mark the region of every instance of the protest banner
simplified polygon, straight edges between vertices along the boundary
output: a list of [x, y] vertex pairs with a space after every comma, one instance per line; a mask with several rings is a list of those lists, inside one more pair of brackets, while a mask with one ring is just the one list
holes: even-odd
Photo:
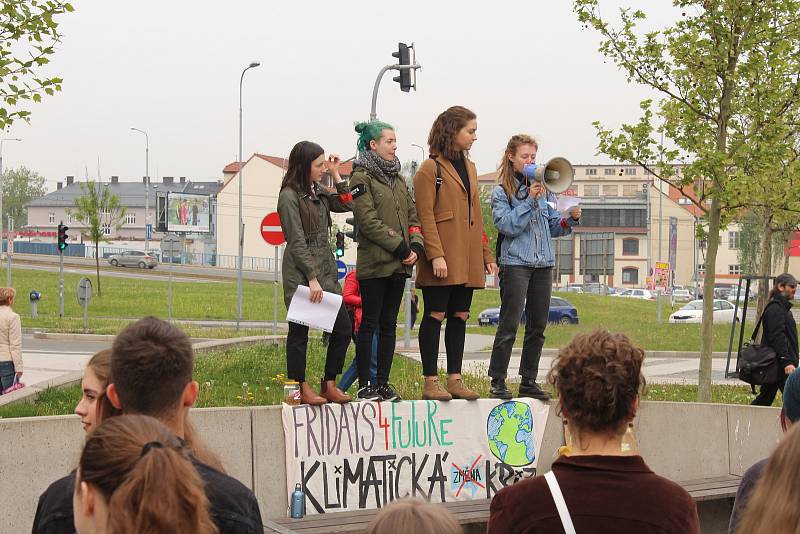
[[286, 449], [287, 495], [300, 483], [307, 498], [307, 513], [312, 513], [379, 508], [398, 498], [417, 497], [436, 503], [490, 498], [504, 487], [535, 474], [549, 409], [548, 405], [534, 399], [516, 399], [509, 401], [482, 399], [475, 401], [456, 400], [448, 402], [418, 400], [393, 403], [363, 402], [317, 406], [284, 404], [282, 414]]

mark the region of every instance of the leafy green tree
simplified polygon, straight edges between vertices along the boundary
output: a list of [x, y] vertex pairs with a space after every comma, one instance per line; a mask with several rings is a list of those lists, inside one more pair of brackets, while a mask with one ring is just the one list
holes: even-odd
[[73, 218], [87, 222], [86, 234], [94, 242], [95, 250], [97, 285], [98, 296], [101, 295], [99, 260], [99, 242], [109, 242], [105, 229], [117, 231], [123, 226], [127, 208], [121, 205], [118, 195], [110, 192], [109, 188], [94, 181], [80, 182], [82, 194], [74, 200], [74, 208], [68, 208], [66, 213]]
[[[784, 178], [774, 172], [786, 146], [780, 144], [792, 127], [790, 119], [800, 99], [800, 3], [796, 0], [772, 0], [764, 3], [747, 0], [674, 0], [673, 4], [681, 17], [671, 25], [646, 31], [640, 29], [646, 18], [644, 11], [620, 8], [620, 21], [613, 25], [600, 13], [599, 0], [574, 0], [574, 9], [583, 27], [595, 29], [602, 37], [600, 52], [626, 74], [628, 81], [648, 87], [660, 96], [656, 104], [650, 98], [639, 103], [642, 114], [637, 124], [623, 124], [617, 133], [595, 122], [599, 138], [599, 150], [616, 160], [643, 165], [659, 178], [684, 191], [693, 191], [704, 214], [703, 224], [707, 237], [704, 295], [712, 295], [720, 233], [743, 206], [767, 205], [772, 198], [764, 194], [764, 202], [753, 202], [763, 190], [767, 178]], [[698, 392], [698, 401], [711, 401], [711, 362], [713, 335], [713, 299], [704, 300]], [[654, 164], [660, 151], [665, 162], [688, 161], [678, 174], [669, 163]], [[664, 150], [654, 138], [661, 132], [675, 149]]]
[[0, 94], [3, 100], [0, 110], [0, 131], [4, 131], [17, 119], [29, 120], [30, 111], [21, 108], [22, 101], [40, 102], [43, 94], [52, 95], [61, 89], [62, 79], [58, 77], [49, 77], [41, 74], [42, 67], [48, 64], [61, 37], [57, 20], [61, 15], [74, 10], [72, 4], [59, 0], [4, 0], [0, 9]]
[[3, 208], [2, 219], [4, 224], [9, 214], [13, 217], [15, 226], [19, 227], [27, 222], [27, 209], [25, 205], [35, 199], [42, 197], [46, 192], [45, 178], [36, 172], [23, 166], [16, 169], [10, 169], [4, 172], [2, 176]]

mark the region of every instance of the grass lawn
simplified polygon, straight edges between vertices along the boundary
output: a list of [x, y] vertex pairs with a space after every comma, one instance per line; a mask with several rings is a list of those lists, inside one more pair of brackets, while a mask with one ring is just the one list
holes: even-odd
[[[578, 325], [548, 325], [545, 334], [546, 338], [545, 347], [556, 348], [564, 346], [576, 333], [590, 331], [599, 328], [606, 328], [615, 332], [625, 332], [636, 344], [651, 350], [700, 351], [700, 324], [668, 324], [668, 317], [674, 311], [665, 300], [662, 304], [662, 323], [657, 322], [657, 304], [653, 301], [613, 297], [590, 294], [557, 293], [577, 308], [580, 322]], [[482, 309], [499, 306], [499, 291], [484, 290], [475, 294], [481, 296], [481, 308], [476, 310], [474, 303], [471, 312], [471, 324], [475, 320]], [[730, 325], [720, 324], [714, 326], [714, 351], [727, 352], [730, 334]], [[476, 327], [469, 327], [469, 332], [491, 335], [496, 334], [496, 327]], [[521, 324], [514, 346], [521, 348], [524, 328]], [[752, 324], [745, 328], [746, 337], [752, 332]], [[485, 299], [493, 293], [495, 300], [491, 303]], [[678, 303], [675, 310], [684, 304]], [[738, 340], [738, 331], [734, 342]]]
[[[671, 350], [698, 351], [700, 325], [680, 324], [672, 325], [666, 322], [672, 310], [666, 303], [662, 309], [662, 323], [656, 321], [656, 304], [651, 301], [616, 298], [598, 295], [569, 293], [562, 295], [577, 307], [581, 323], [574, 326], [549, 326], [546, 333], [546, 346], [557, 348], [567, 343], [575, 333], [602, 327], [614, 331], [626, 332], [636, 343], [650, 350]], [[104, 294], [94, 296], [90, 305], [89, 329], [94, 333], [113, 334], [133, 319], [149, 315], [167, 318], [167, 281], [120, 278], [100, 275]], [[22, 316], [24, 326], [57, 331], [82, 332], [82, 311], [75, 297], [75, 288], [82, 275], [65, 274], [65, 318], [58, 318], [58, 273], [14, 268], [12, 284], [18, 289], [19, 300], [14, 309]], [[173, 319], [234, 320], [236, 307], [236, 282], [173, 282]], [[273, 283], [245, 281], [243, 291], [243, 319], [271, 321], [273, 310]], [[477, 327], [477, 316], [483, 309], [500, 306], [499, 290], [487, 289], [474, 292], [469, 332], [495, 335], [495, 327]], [[232, 337], [233, 330], [222, 328], [210, 330], [187, 326], [186, 330], [190, 335], [202, 337]], [[730, 333], [729, 326], [716, 325], [714, 331], [714, 351], [726, 351]], [[32, 288], [42, 292], [43, 298], [39, 304], [39, 318], [31, 319], [27, 294]], [[284, 320], [286, 312], [279, 285], [278, 320]], [[246, 335], [269, 334], [272, 328], [249, 330]], [[400, 309], [399, 324], [404, 321], [404, 304]], [[521, 329], [515, 346], [521, 346], [523, 333]]]
[[[228, 350], [197, 358], [194, 376], [201, 386], [197, 407], [244, 406], [269, 405], [281, 403], [285, 370], [284, 347], [271, 345], [258, 345]], [[0, 417], [17, 417], [72, 414], [81, 392], [77, 386], [58, 390], [48, 390], [42, 393], [35, 404], [17, 404], [0, 407]], [[421, 364], [397, 355], [393, 364], [391, 381], [405, 399], [419, 399], [421, 394]], [[646, 389], [645, 400], [690, 402], [696, 399], [696, 386], [652, 385]], [[746, 386], [714, 386], [713, 391], [713, 402], [737, 404], [748, 404], [752, 398]], [[323, 371], [325, 349], [317, 339], [311, 339], [310, 344], [307, 380], [316, 386], [320, 381]], [[465, 382], [484, 397], [488, 396], [489, 381], [485, 376], [464, 375]], [[346, 364], [350, 363], [353, 353], [352, 346]], [[783, 401], [779, 398], [775, 401], [778, 406]], [[353, 385], [351, 395], [356, 391]]]

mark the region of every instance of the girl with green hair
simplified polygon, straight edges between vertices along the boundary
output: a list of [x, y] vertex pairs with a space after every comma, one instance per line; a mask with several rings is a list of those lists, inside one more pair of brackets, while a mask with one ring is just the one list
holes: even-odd
[[[397, 143], [393, 127], [385, 122], [371, 121], [356, 124], [355, 130], [359, 135], [357, 143], [359, 153], [350, 182], [355, 220], [358, 227], [358, 240], [356, 276], [360, 285], [362, 304], [362, 317], [356, 340], [356, 357], [359, 373], [358, 400], [400, 401], [399, 395], [388, 382], [395, 349], [397, 318], [406, 278], [411, 276], [414, 265], [423, 252], [422, 235], [413, 200], [400, 173], [400, 163], [396, 155]], [[370, 364], [373, 333], [378, 330], [377, 356], [377, 375], [374, 381], [370, 378]]]

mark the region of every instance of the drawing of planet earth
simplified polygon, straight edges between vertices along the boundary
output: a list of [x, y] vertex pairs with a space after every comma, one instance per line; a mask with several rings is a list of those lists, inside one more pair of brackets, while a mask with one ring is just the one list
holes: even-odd
[[487, 437], [490, 450], [497, 459], [510, 466], [519, 467], [531, 464], [535, 459], [535, 438], [532, 413], [527, 403], [516, 401], [509, 401], [498, 405], [492, 409], [487, 419]]

